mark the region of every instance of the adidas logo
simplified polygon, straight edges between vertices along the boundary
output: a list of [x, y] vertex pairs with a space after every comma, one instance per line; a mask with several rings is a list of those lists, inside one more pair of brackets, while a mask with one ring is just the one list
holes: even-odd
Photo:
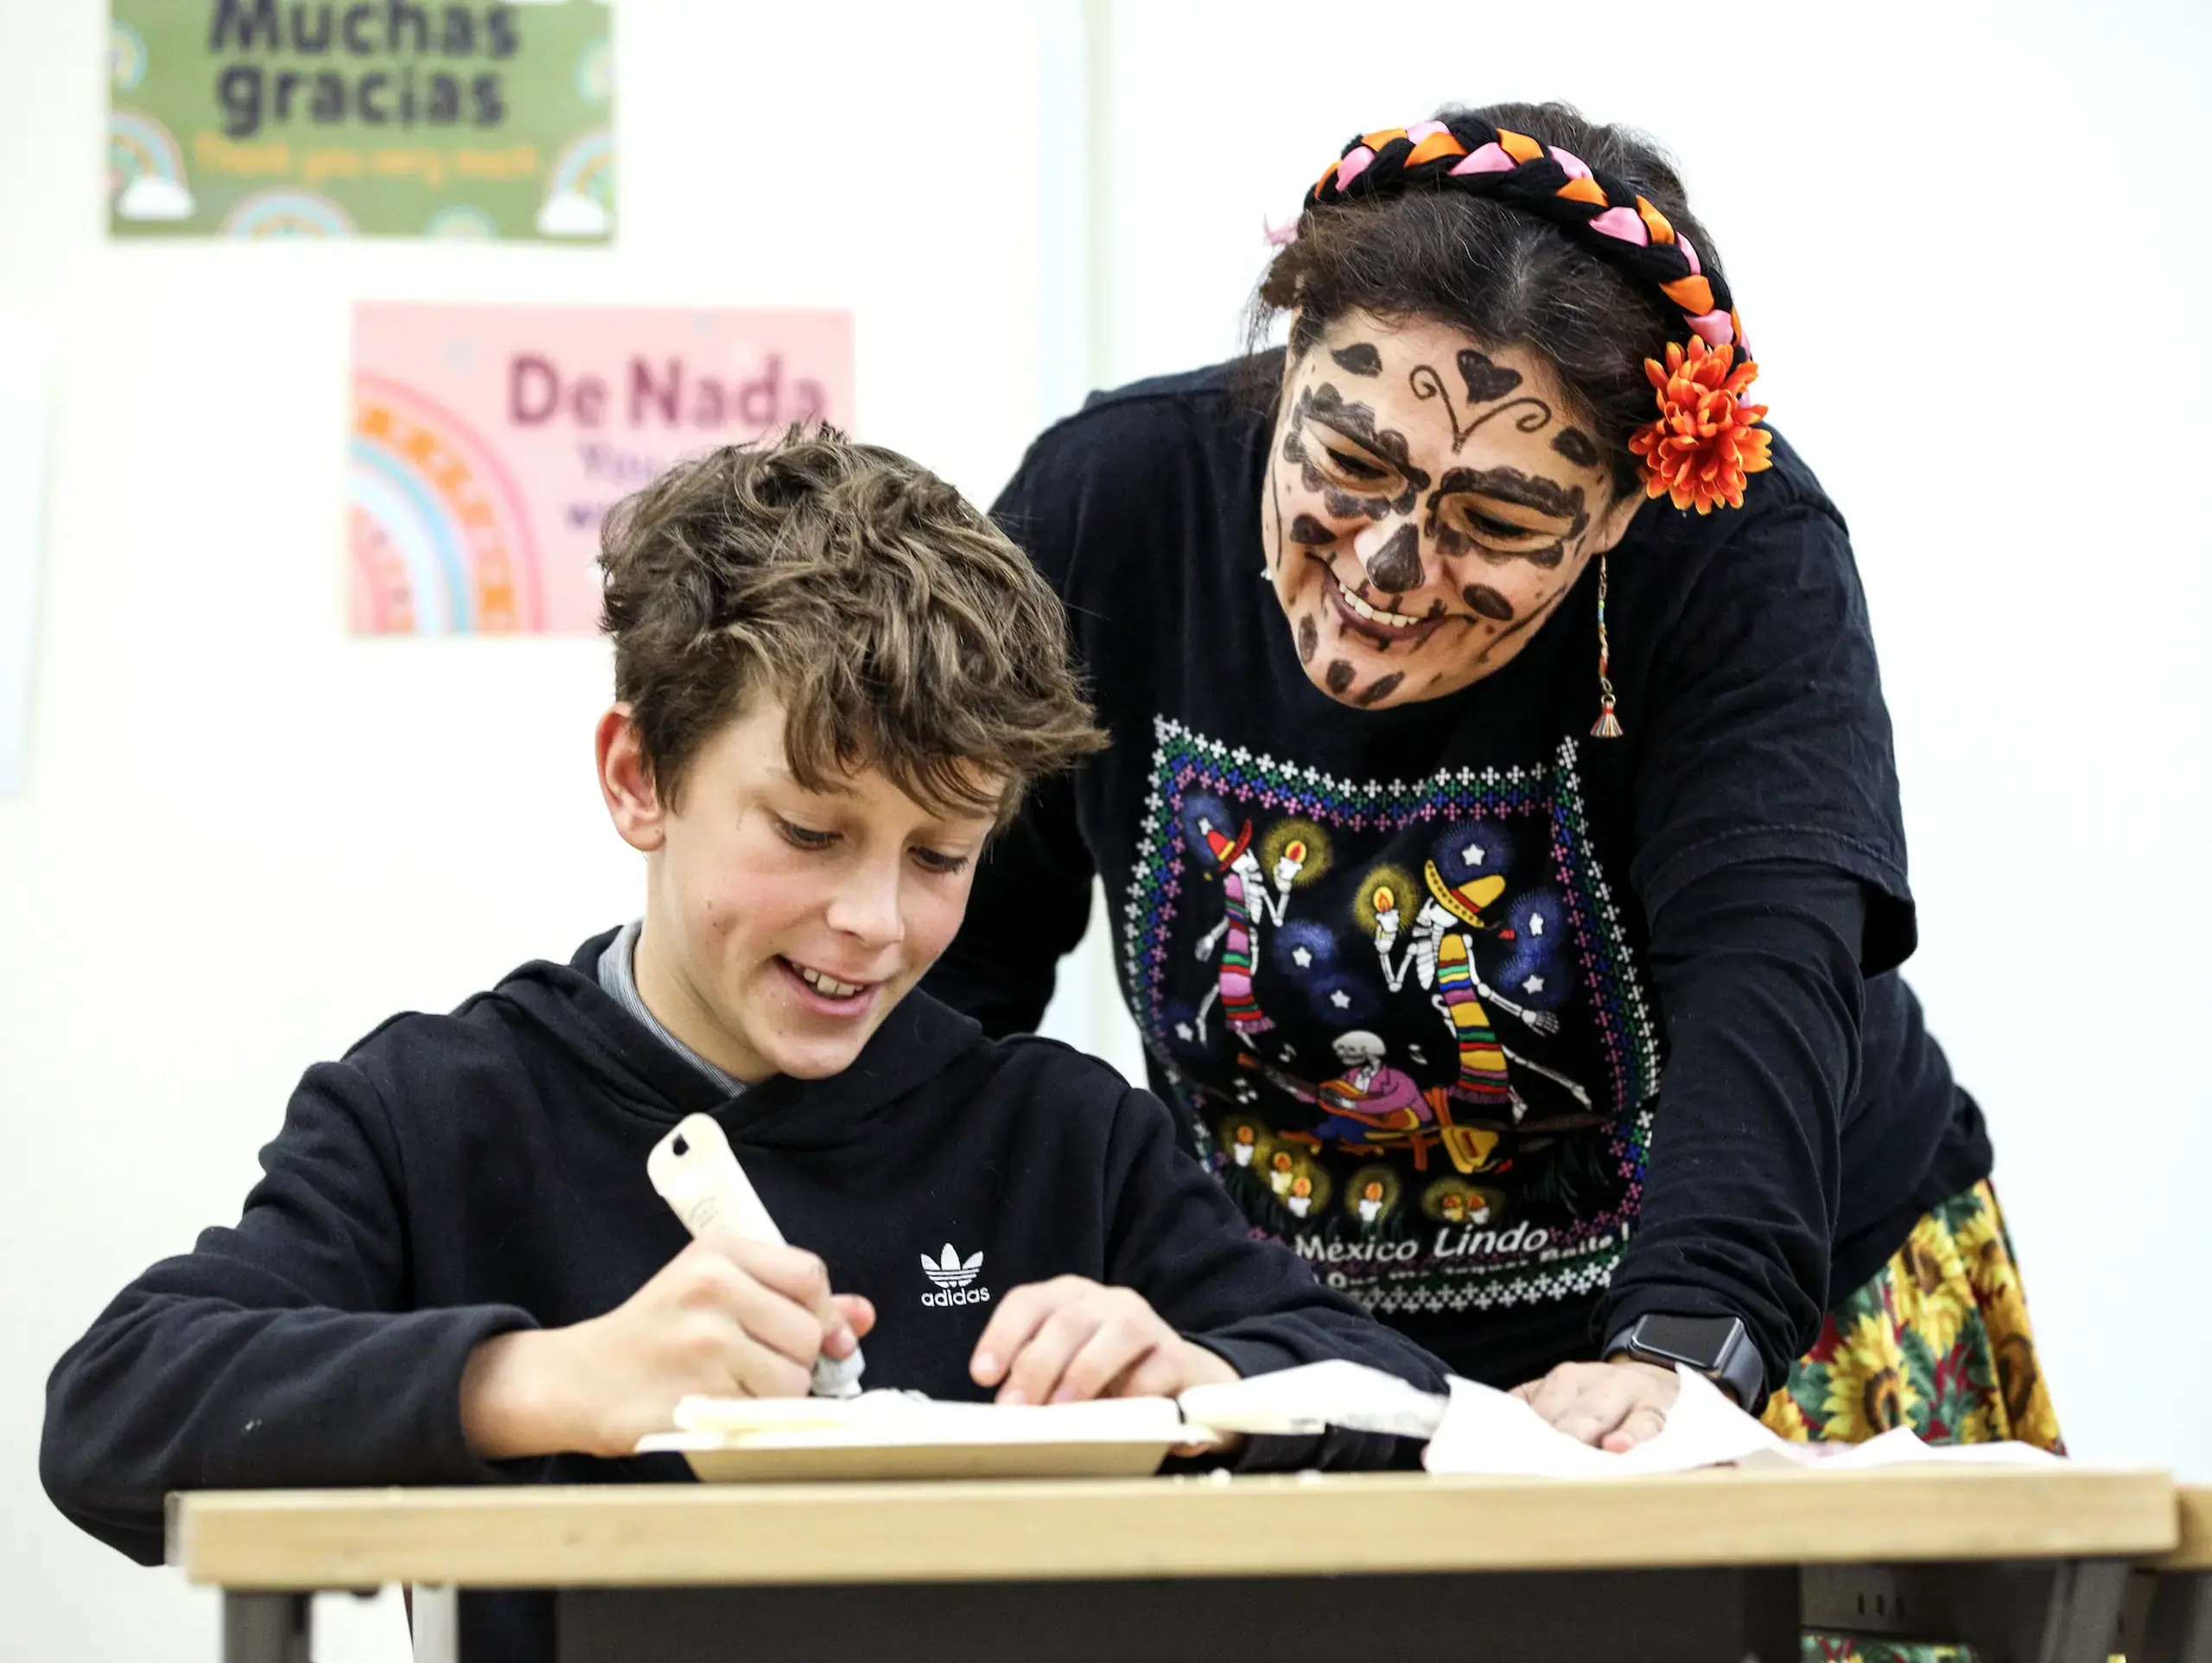
[[936, 1291], [920, 1296], [921, 1304], [944, 1307], [988, 1303], [992, 1296], [988, 1287], [970, 1287], [980, 1273], [984, 1254], [980, 1251], [963, 1260], [950, 1243], [944, 1244], [939, 1258], [934, 1261], [926, 1254], [920, 1255], [920, 1263], [930, 1280], [936, 1285]]

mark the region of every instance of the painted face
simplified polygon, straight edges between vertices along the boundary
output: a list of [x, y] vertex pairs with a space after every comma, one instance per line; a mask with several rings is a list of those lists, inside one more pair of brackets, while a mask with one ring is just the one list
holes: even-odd
[[1619, 540], [1641, 499], [1613, 493], [1609, 467], [1537, 359], [1522, 348], [1491, 352], [1447, 326], [1421, 319], [1395, 325], [1355, 312], [1334, 322], [1311, 348], [1287, 361], [1262, 516], [1270, 578], [1309, 678], [1339, 701], [1367, 709], [1443, 696], [1509, 663], [1573, 585], [1587, 560]]
[[[607, 797], [626, 839], [649, 853], [648, 900], [636, 974], [646, 1004], [679, 1039], [749, 1083], [779, 1074], [816, 1079], [840, 1073], [957, 934], [991, 817], [946, 818], [916, 803], [879, 771], [864, 771], [819, 793], [801, 788], [786, 766], [781, 705], [760, 699], [702, 746], [686, 772], [675, 810], [648, 792], [641, 822], [630, 825], [610, 786]], [[602, 721], [602, 785], [608, 787], [608, 723]]]

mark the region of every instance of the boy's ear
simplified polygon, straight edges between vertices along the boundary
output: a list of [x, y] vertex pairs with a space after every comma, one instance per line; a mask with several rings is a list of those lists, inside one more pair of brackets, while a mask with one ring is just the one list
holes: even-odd
[[634, 848], [648, 854], [660, 849], [665, 840], [665, 814], [629, 705], [617, 703], [601, 717], [594, 734], [598, 781], [611, 818], [619, 835]]

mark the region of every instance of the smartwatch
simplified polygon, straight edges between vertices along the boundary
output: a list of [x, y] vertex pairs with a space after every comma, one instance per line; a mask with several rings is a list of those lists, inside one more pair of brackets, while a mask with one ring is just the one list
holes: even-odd
[[1764, 1369], [1743, 1322], [1736, 1317], [1681, 1316], [1655, 1313], [1641, 1317], [1607, 1342], [1603, 1354], [1607, 1360], [1622, 1355], [1661, 1366], [1684, 1365], [1705, 1375], [1732, 1397], [1739, 1407], [1756, 1414], [1764, 1405]]

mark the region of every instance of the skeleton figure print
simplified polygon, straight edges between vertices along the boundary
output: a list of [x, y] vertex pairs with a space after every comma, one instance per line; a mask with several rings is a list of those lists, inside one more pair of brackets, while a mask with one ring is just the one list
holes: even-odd
[[[1259, 865], [1249, 848], [1252, 828], [1248, 821], [1233, 840], [1202, 816], [1198, 826], [1207, 852], [1221, 876], [1224, 913], [1220, 922], [1198, 942], [1195, 953], [1201, 961], [1218, 961], [1217, 981], [1198, 1010], [1195, 1023], [1203, 1035], [1208, 1014], [1218, 1000], [1229, 1027], [1240, 1038], [1257, 1036], [1274, 1025], [1254, 1000], [1251, 976], [1254, 947], [1259, 924], [1270, 918], [1270, 904]], [[1281, 895], [1274, 903], [1273, 922], [1281, 922]]]
[[[1486, 933], [1511, 943], [1519, 933], [1484, 916], [1506, 890], [1503, 877], [1490, 873], [1455, 886], [1446, 886], [1433, 858], [1423, 865], [1427, 892], [1405, 952], [1394, 962], [1391, 952], [1400, 929], [1394, 890], [1385, 882], [1368, 899], [1375, 917], [1374, 939], [1385, 981], [1394, 993], [1403, 987], [1409, 970], [1417, 972], [1421, 987], [1433, 990], [1433, 1001], [1460, 1057], [1460, 1071], [1449, 1093], [1483, 1111], [1506, 1107], [1516, 1124], [1527, 1113], [1527, 1101], [1514, 1087], [1510, 1064], [1544, 1076], [1567, 1092], [1586, 1111], [1592, 1106], [1588, 1093], [1578, 1082], [1504, 1047], [1494, 1031], [1489, 1010], [1500, 1011], [1536, 1034], [1556, 1034], [1560, 1025], [1555, 1014], [1517, 1003], [1484, 983], [1474, 950], [1474, 939]], [[1532, 943], [1539, 940], [1547, 924], [1547, 910], [1540, 904], [1526, 911], [1525, 928]], [[1479, 866], [1485, 852], [1479, 835], [1467, 844], [1462, 858]], [[1532, 973], [1527, 991], [1534, 996], [1544, 993], [1545, 977]]]
[[1575, 740], [1527, 767], [1459, 771], [1413, 782], [1338, 782], [1217, 743], [1163, 719], [1156, 724], [1154, 809], [1128, 910], [1123, 956], [1148, 1044], [1188, 1113], [1202, 1150], [1256, 1229], [1283, 1238], [1326, 1279], [1380, 1310], [1446, 1311], [1575, 1297], [1603, 1281], [1635, 1222], [1657, 1070], [1656, 1030], [1610, 892], [1587, 847]]
[[1218, 1005], [1229, 1030], [1241, 1039], [1255, 1039], [1275, 1025], [1253, 995], [1253, 967], [1262, 926], [1281, 925], [1292, 888], [1320, 877], [1328, 866], [1325, 839], [1318, 828], [1296, 825], [1276, 827], [1262, 854], [1251, 849], [1252, 825], [1247, 820], [1233, 838], [1224, 834], [1205, 811], [1212, 803], [1200, 803], [1191, 825], [1194, 848], [1200, 848], [1221, 883], [1223, 917], [1196, 944], [1195, 957], [1217, 967], [1213, 984], [1198, 1004], [1190, 1024], [1203, 1044], [1210, 1015]]

